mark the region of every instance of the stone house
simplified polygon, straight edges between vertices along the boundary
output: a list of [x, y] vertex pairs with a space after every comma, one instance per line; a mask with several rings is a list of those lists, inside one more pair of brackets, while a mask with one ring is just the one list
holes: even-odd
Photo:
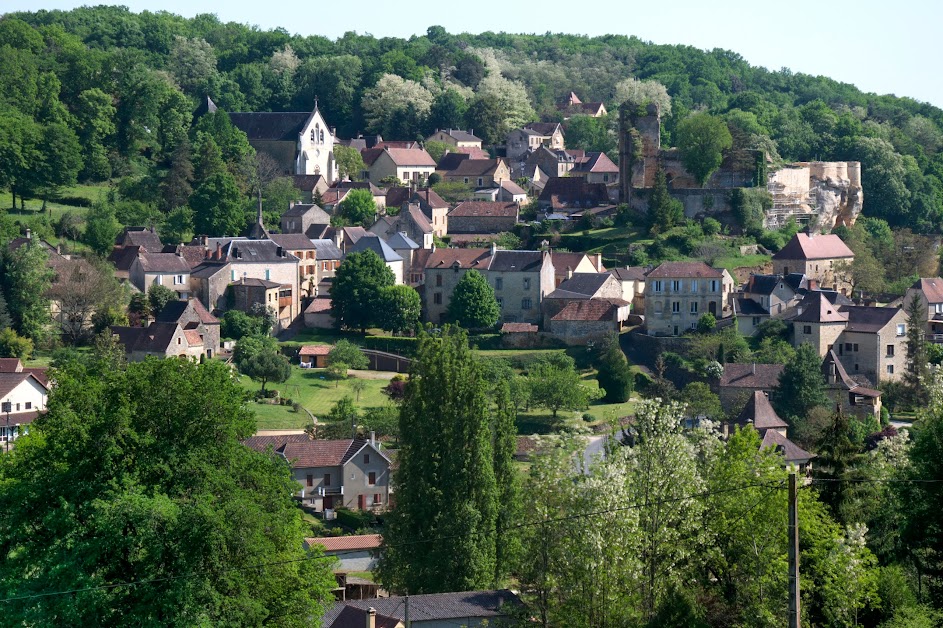
[[18, 359], [5, 359], [0, 367], [0, 442], [5, 452], [19, 436], [27, 432], [31, 423], [45, 410], [49, 389], [45, 376], [24, 368]]
[[331, 301], [328, 289], [321, 293], [325, 296], [320, 296], [313, 298], [304, 311], [303, 318], [305, 327], [311, 328], [330, 329], [334, 328], [335, 322], [331, 310]]
[[569, 345], [583, 345], [603, 338], [610, 333], [619, 333], [622, 328], [622, 322], [628, 317], [629, 303], [620, 300], [598, 299], [570, 300], [565, 306], [548, 319], [546, 327], [550, 334]]
[[538, 206], [545, 211], [569, 213], [581, 209], [602, 206], [609, 204], [609, 198], [606, 185], [599, 183], [590, 183], [580, 177], [551, 177], [546, 184], [538, 197]]
[[607, 115], [607, 111], [603, 102], [582, 102], [577, 95], [572, 91], [557, 103], [558, 110], [568, 116], [575, 115], [587, 115], [593, 117], [601, 117]]
[[146, 292], [152, 285], [161, 285], [177, 292], [181, 298], [187, 298], [190, 291], [190, 266], [180, 253], [152, 253], [140, 250], [137, 257], [131, 264], [129, 271], [129, 282], [142, 292]]
[[932, 278], [919, 278], [906, 292], [902, 304], [904, 310], [908, 309], [915, 294], [920, 300], [927, 323], [928, 340], [937, 343], [943, 343], [943, 278], [936, 277]]
[[827, 394], [834, 404], [839, 405], [844, 413], [862, 419], [871, 419], [880, 420], [882, 403], [880, 391], [858, 382], [848, 374], [835, 351], [831, 349], [825, 357], [822, 364], [822, 374], [825, 380]]
[[495, 290], [496, 297], [501, 310], [501, 321], [506, 322], [525, 322], [537, 324], [541, 322], [541, 310], [544, 298], [554, 289], [554, 270], [548, 251], [515, 251], [495, 250], [493, 246], [489, 265], [485, 274], [489, 282]]
[[307, 203], [311, 203], [316, 194], [323, 194], [328, 190], [330, 183], [324, 176], [317, 174], [302, 174], [298, 175], [292, 175], [291, 179], [294, 187], [300, 192], [300, 201]]
[[798, 233], [778, 252], [772, 258], [774, 274], [787, 275], [800, 272], [810, 280], [815, 280], [821, 288], [832, 289], [845, 294], [850, 290], [850, 284], [834, 271], [837, 263], [850, 264], [854, 258], [854, 254], [836, 234], [817, 235], [811, 233]]
[[646, 275], [645, 304], [647, 334], [652, 335], [676, 335], [695, 329], [701, 316], [708, 313], [714, 315], [718, 320], [730, 315], [729, 297], [733, 290], [734, 282], [727, 269], [715, 269], [702, 262], [664, 262]]
[[330, 226], [331, 216], [317, 205], [311, 204], [291, 203], [288, 210], [281, 216], [280, 227], [283, 234], [303, 234], [310, 238], [319, 238], [326, 228]]
[[645, 312], [645, 302], [644, 297], [646, 268], [636, 266], [636, 267], [627, 266], [612, 269], [608, 271], [611, 274], [618, 280], [622, 289], [621, 299], [632, 303], [632, 311], [637, 314], [643, 315]]
[[589, 183], [600, 183], [608, 185], [617, 183], [619, 170], [617, 165], [603, 152], [592, 152], [586, 152], [584, 158], [575, 165], [570, 171], [570, 176], [577, 176], [583, 178]]
[[285, 233], [283, 234], [270, 234], [269, 239], [298, 259], [299, 281], [300, 298], [315, 296], [317, 292], [317, 288], [320, 281], [320, 276], [318, 272], [317, 247], [312, 240], [302, 233]]
[[508, 202], [465, 201], [457, 205], [448, 215], [449, 234], [480, 233], [495, 234], [512, 231], [518, 221], [520, 208], [517, 203]]
[[299, 259], [271, 240], [256, 240], [234, 239], [225, 242], [221, 238], [217, 243], [216, 248], [200, 265], [191, 271], [191, 287], [193, 292], [210, 312], [230, 310], [227, 294], [230, 284], [246, 279], [253, 279], [278, 284], [278, 296], [276, 302], [276, 332], [286, 327], [300, 314]]
[[251, 312], [252, 308], [260, 305], [277, 311], [281, 286], [278, 282], [246, 277], [229, 284], [227, 298], [230, 303], [231, 309], [247, 312]]
[[552, 149], [542, 145], [527, 155], [522, 167], [528, 172], [531, 168], [538, 168], [552, 177], [566, 177], [585, 157], [584, 151], [575, 150]]
[[768, 397], [771, 392], [778, 387], [780, 376], [785, 367], [781, 364], [733, 363], [723, 364], [723, 372], [718, 383], [718, 393], [723, 409], [727, 412], [740, 411], [744, 405], [755, 392], [762, 392]]
[[420, 282], [415, 276], [413, 272], [418, 256], [418, 252], [421, 248], [418, 244], [402, 232], [397, 232], [385, 239], [388, 246], [403, 259], [403, 279], [406, 284], [416, 287]]
[[771, 448], [782, 454], [784, 461], [787, 465], [796, 465], [802, 473], [811, 470], [811, 461], [817, 456], [804, 450], [787, 438], [787, 432], [788, 424], [780, 418], [771, 405], [766, 393], [756, 390], [749, 398], [743, 409], [733, 422], [724, 426], [725, 435], [730, 433], [734, 426], [742, 428], [751, 425], [758, 431], [761, 438], [760, 450]]
[[873, 384], [900, 380], [906, 367], [906, 347], [907, 315], [903, 309], [891, 307], [872, 307], [848, 305], [834, 305], [822, 292], [810, 292], [797, 307], [798, 314], [792, 318], [794, 344], [811, 343], [823, 359], [833, 349], [851, 377], [863, 377]]
[[482, 140], [473, 134], [473, 128], [467, 131], [458, 129], [449, 129], [441, 130], [437, 129], [435, 133], [427, 138], [425, 142], [435, 141], [442, 142], [457, 148], [482, 148]]
[[619, 281], [609, 273], [590, 272], [586, 273], [574, 273], [570, 272], [568, 278], [545, 297], [543, 304], [543, 318], [545, 328], [549, 328], [550, 320], [559, 312], [572, 302], [592, 300], [603, 300], [620, 308], [620, 323], [627, 319], [631, 303], [622, 299], [622, 287]]
[[738, 331], [745, 336], [753, 335], [760, 324], [772, 317], [779, 317], [789, 308], [796, 304], [808, 289], [808, 281], [799, 272], [784, 276], [776, 275], [752, 274], [740, 293], [733, 296], [731, 302], [737, 321]]
[[155, 318], [155, 322], [177, 324], [186, 331], [196, 331], [202, 341], [204, 354], [208, 359], [216, 356], [220, 350], [220, 321], [209, 312], [198, 299], [192, 297], [184, 301], [174, 301], [167, 304]]
[[467, 271], [471, 269], [477, 270], [487, 277], [487, 270], [494, 252], [490, 249], [468, 248], [470, 249], [437, 249], [433, 251], [426, 262], [423, 272], [424, 276], [424, 289], [422, 290], [424, 319], [437, 324], [446, 321], [449, 302], [455, 287]]
[[448, 182], [467, 184], [477, 188], [484, 188], [493, 187], [503, 181], [510, 180], [510, 170], [503, 159], [466, 159], [459, 162], [456, 168], [444, 174], [444, 180]]
[[[432, 233], [436, 236], [441, 237], [447, 234], [448, 230], [447, 216], [451, 206], [445, 201], [431, 188], [415, 188], [391, 187], [387, 189], [386, 202], [386, 207], [403, 207], [406, 203], [418, 205], [420, 210], [427, 218], [432, 228]], [[410, 235], [417, 243], [422, 243], [419, 239]]]
[[559, 287], [560, 284], [574, 274], [583, 273], [603, 273], [608, 272], [602, 262], [602, 255], [598, 253], [594, 254], [564, 252], [558, 251], [551, 251], [551, 260], [554, 266], [555, 274], [555, 287]]
[[[370, 227], [369, 232], [387, 240], [398, 233], [403, 233], [411, 240], [418, 244], [424, 249], [432, 249], [434, 241], [435, 230], [428, 217], [420, 208], [418, 203], [407, 202], [403, 204], [399, 213], [394, 216], [387, 215], [379, 217], [375, 224]], [[446, 223], [447, 219], [441, 222]]]
[[314, 239], [312, 242], [316, 248], [316, 270], [317, 290], [314, 296], [319, 296], [325, 294], [329, 291], [330, 284], [337, 270], [343, 259], [343, 254], [333, 240], [327, 239]]
[[389, 177], [395, 177], [405, 185], [409, 185], [412, 181], [421, 186], [435, 170], [436, 165], [434, 161], [424, 149], [418, 148], [394, 148], [386, 147], [369, 149], [362, 151], [364, 161], [368, 169], [364, 174], [369, 181], [378, 183]]
[[335, 556], [339, 562], [336, 572], [357, 572], [372, 571], [376, 566], [378, 559], [378, 551], [381, 545], [381, 535], [376, 534], [363, 535], [305, 538], [304, 543], [305, 549], [309, 549], [317, 545], [321, 548], [325, 556]]
[[523, 128], [513, 130], [506, 136], [506, 158], [513, 163], [526, 158], [527, 154], [534, 151], [542, 146], [546, 146], [552, 150], [563, 150], [565, 146], [562, 126], [558, 123], [535, 123], [526, 124]]
[[163, 249], [163, 245], [158, 235], [153, 228], [137, 226], [128, 226], [116, 237], [116, 247], [129, 247], [136, 246], [145, 252], [154, 253], [160, 253]]
[[509, 180], [503, 180], [494, 187], [479, 189], [474, 192], [472, 200], [477, 200], [495, 202], [512, 202], [521, 204], [527, 202], [528, 195], [526, 191], [513, 181]]
[[393, 273], [396, 285], [400, 285], [404, 284], [405, 262], [403, 257], [391, 248], [387, 242], [375, 234], [368, 233], [362, 237], [347, 251], [347, 255], [364, 252], [371, 249], [390, 269]]
[[174, 357], [198, 360], [207, 354], [203, 338], [197, 329], [186, 329], [177, 322], [155, 322], [145, 327], [111, 326], [111, 332], [124, 347], [127, 360], [133, 362], [142, 361], [148, 357], [170, 358]]
[[256, 451], [273, 453], [286, 461], [290, 466], [294, 480], [300, 485], [295, 497], [304, 505], [313, 508], [318, 512], [329, 511], [341, 507], [360, 510], [386, 510], [392, 495], [391, 462], [371, 434], [371, 439], [313, 440], [304, 434], [281, 436], [255, 436], [246, 440], [245, 444]]

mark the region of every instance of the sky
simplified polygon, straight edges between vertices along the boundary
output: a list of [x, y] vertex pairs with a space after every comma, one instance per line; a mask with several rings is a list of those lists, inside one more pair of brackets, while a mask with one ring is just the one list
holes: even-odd
[[943, 75], [936, 66], [943, 60], [943, 3], [936, 0], [846, 0], [843, 4], [826, 0], [671, 0], [628, 0], [567, 1], [477, 0], [473, 2], [411, 3], [377, 0], [320, 3], [291, 0], [230, 0], [224, 3], [201, 0], [122, 1], [26, 0], [3, 0], [1, 11], [69, 9], [86, 4], [122, 4], [137, 12], [164, 10], [190, 17], [200, 13], [215, 13], [220, 20], [250, 24], [265, 29], [281, 27], [292, 33], [336, 38], [348, 31], [383, 36], [405, 37], [424, 33], [429, 25], [441, 25], [450, 33], [500, 31], [515, 33], [561, 32], [594, 36], [606, 34], [633, 35], [654, 43], [688, 45], [703, 49], [722, 48], [734, 51], [754, 65], [824, 76], [855, 85], [867, 92], [905, 96], [943, 107]]

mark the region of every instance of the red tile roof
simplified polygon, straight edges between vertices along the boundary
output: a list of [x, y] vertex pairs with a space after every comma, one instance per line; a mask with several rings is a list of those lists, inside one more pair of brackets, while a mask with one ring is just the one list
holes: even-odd
[[505, 322], [500, 329], [501, 333], [535, 333], [539, 330], [536, 325], [529, 323], [523, 323]]
[[928, 304], [943, 303], [943, 279], [937, 277], [932, 278], [922, 278], [917, 280], [911, 287], [916, 290], [922, 292]]
[[301, 356], [310, 356], [327, 355], [333, 347], [330, 345], [305, 345], [300, 349], [299, 354]]
[[311, 313], [311, 314], [330, 311], [331, 307], [331, 302], [330, 298], [319, 297], [314, 299], [305, 310], [304, 313]]
[[283, 436], [255, 436], [244, 441], [246, 445], [255, 450], [264, 452], [270, 447], [290, 461], [292, 468], [334, 467], [343, 465], [348, 459], [364, 446], [366, 441], [359, 439], [325, 440], [310, 440], [306, 434]]
[[459, 268], [470, 269], [486, 269], [490, 266], [491, 254], [490, 249], [437, 249], [430, 255], [425, 267], [426, 269], [449, 268], [457, 263]]
[[783, 248], [771, 258], [775, 260], [807, 260], [824, 259], [851, 258], [855, 255], [848, 246], [835, 234], [813, 235], [806, 233], [797, 233]]
[[696, 262], [664, 262], [647, 274], [647, 278], [663, 279], [670, 278], [722, 278], [723, 271], [711, 267], [703, 262], [700, 261]]
[[449, 218], [456, 217], [486, 217], [517, 218], [519, 211], [519, 204], [512, 202], [467, 201], [464, 201], [449, 212]]
[[502, 160], [496, 159], [477, 159], [471, 158], [460, 161], [451, 171], [447, 172], [447, 176], [467, 176], [471, 177], [488, 175], [494, 173]]
[[614, 321], [616, 312], [618, 306], [612, 303], [608, 300], [602, 300], [590, 299], [569, 302], [562, 310], [552, 317], [551, 321]]
[[19, 358], [0, 358], [0, 373], [16, 373], [23, 372], [23, 366]]
[[[372, 165], [380, 155], [386, 152], [394, 163], [398, 166], [404, 167], [408, 166], [435, 167], [435, 162], [429, 154], [424, 149], [412, 148], [375, 148], [363, 151], [365, 164], [367, 161], [367, 153], [370, 153], [370, 158], [369, 165]], [[376, 155], [372, 154], [376, 151]]]
[[305, 542], [309, 547], [315, 544], [321, 545], [326, 552], [350, 551], [355, 550], [375, 549], [380, 547], [382, 537], [378, 534], [371, 534], [367, 535], [358, 535], [352, 536], [330, 537], [305, 538]]

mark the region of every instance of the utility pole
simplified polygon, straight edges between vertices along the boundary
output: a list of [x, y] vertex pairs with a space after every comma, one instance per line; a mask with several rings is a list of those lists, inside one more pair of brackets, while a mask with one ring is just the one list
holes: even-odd
[[797, 474], [793, 471], [789, 474], [788, 537], [789, 583], [789, 603], [788, 628], [800, 628], [800, 593], [799, 570], [799, 545], [798, 522], [797, 483]]

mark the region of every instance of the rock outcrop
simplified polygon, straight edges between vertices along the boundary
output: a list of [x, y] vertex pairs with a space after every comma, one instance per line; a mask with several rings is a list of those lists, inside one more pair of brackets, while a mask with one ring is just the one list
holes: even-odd
[[829, 232], [835, 227], [841, 225], [852, 226], [862, 209], [863, 203], [860, 162], [799, 162], [785, 167], [771, 174], [768, 181], [768, 190], [773, 198], [773, 208], [766, 213], [766, 227], [777, 228], [793, 218], [818, 230]]

